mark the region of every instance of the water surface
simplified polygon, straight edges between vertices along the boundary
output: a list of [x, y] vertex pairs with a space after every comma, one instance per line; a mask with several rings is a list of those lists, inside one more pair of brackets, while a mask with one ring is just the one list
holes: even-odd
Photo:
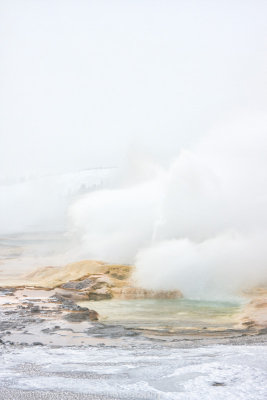
[[206, 301], [183, 299], [154, 299], [128, 300], [112, 299], [114, 300], [92, 301], [78, 303], [81, 305], [97, 311], [100, 316], [100, 321], [110, 323], [121, 324], [125, 326], [134, 328], [167, 329], [171, 330], [188, 329], [217, 329], [221, 328], [225, 329], [233, 327], [235, 314], [240, 310], [241, 303], [237, 300], [232, 302]]

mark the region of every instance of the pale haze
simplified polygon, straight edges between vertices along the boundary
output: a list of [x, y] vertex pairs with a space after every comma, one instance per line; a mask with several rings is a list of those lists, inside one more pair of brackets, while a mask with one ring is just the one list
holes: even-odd
[[267, 105], [266, 56], [267, 30], [266, 25], [267, 5], [265, 1], [134, 1], [1, 1], [0, 25], [1, 43], [0, 86], [0, 164], [0, 233], [53, 230], [63, 230], [73, 243], [68, 255], [72, 260], [89, 258], [121, 263], [133, 263], [137, 266], [136, 279], [146, 287], [161, 289], [179, 288], [188, 297], [218, 296], [267, 281], [266, 267], [267, 205], [267, 136], [266, 113]]
[[181, 148], [189, 146], [221, 122], [236, 117], [236, 113], [265, 112], [266, 105], [266, 1], [228, 1], [224, 2], [204, 1], [77, 1], [0, 0], [0, 175], [2, 179], [70, 171], [102, 166], [118, 166], [124, 161], [130, 148], [134, 147], [153, 156], [157, 162], [168, 164]]

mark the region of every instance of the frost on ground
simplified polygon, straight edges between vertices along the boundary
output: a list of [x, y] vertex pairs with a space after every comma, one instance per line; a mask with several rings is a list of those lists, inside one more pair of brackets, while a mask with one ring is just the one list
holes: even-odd
[[102, 399], [153, 400], [157, 399], [180, 400], [215, 400], [235, 400], [239, 399], [250, 400], [265, 400], [267, 396], [266, 382], [267, 378], [267, 366], [266, 347], [262, 345], [248, 346], [239, 346], [219, 345], [202, 348], [176, 349], [149, 345], [151, 346], [120, 348], [99, 346], [83, 348], [63, 348], [31, 347], [7, 349], [2, 348], [2, 361], [0, 365], [0, 399], [12, 399], [12, 392], [16, 399], [57, 399], [64, 394], [65, 399]]

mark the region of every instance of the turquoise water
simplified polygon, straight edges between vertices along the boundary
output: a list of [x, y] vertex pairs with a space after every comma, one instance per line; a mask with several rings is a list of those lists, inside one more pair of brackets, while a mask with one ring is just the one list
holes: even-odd
[[182, 329], [196, 328], [200, 329], [207, 328], [217, 328], [221, 326], [225, 328], [233, 326], [233, 317], [239, 311], [241, 304], [237, 301], [232, 302], [204, 301], [184, 299], [154, 299], [128, 300], [114, 299], [112, 300], [82, 302], [78, 304], [95, 310], [99, 313], [101, 322], [117, 323], [131, 327], [149, 327], [184, 328]]

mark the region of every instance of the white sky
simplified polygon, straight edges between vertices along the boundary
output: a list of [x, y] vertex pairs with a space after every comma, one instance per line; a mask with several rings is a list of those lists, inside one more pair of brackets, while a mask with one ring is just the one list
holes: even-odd
[[265, 112], [267, 106], [266, 63], [266, 26], [267, 2], [256, 0], [208, 1], [172, 0], [153, 1], [145, 0], [136, 1], [44, 0], [0, 0], [0, 177], [14, 177], [26, 174], [40, 174], [69, 171], [98, 166], [119, 165], [132, 147], [147, 151], [159, 162], [167, 162], [176, 155], [180, 148], [189, 146], [206, 132], [241, 113]]

